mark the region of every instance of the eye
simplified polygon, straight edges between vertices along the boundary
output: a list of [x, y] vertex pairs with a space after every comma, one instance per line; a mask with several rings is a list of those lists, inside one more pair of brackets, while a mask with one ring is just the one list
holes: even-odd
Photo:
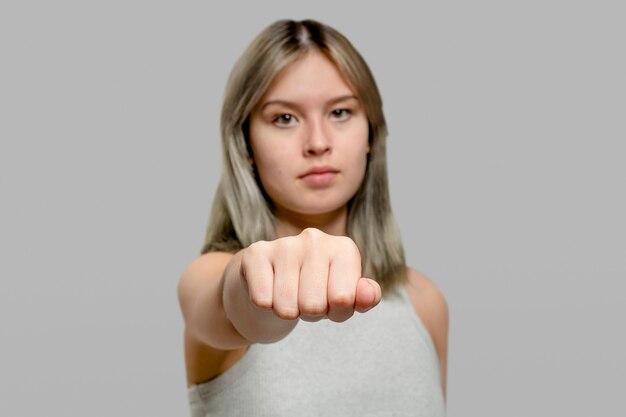
[[336, 120], [341, 121], [347, 120], [350, 116], [352, 113], [352, 111], [348, 109], [339, 108], [341, 109], [336, 109], [331, 112], [331, 117]]
[[289, 126], [295, 123], [297, 120], [294, 115], [286, 113], [285, 114], [281, 114], [276, 117], [273, 119], [273, 123], [279, 126]]

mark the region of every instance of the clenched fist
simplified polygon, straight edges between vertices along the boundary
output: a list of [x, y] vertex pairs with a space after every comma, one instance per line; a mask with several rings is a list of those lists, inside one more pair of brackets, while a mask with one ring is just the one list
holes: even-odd
[[337, 322], [345, 321], [353, 315], [354, 311], [364, 312], [378, 304], [381, 298], [381, 289], [377, 282], [371, 279], [361, 277], [361, 257], [358, 249], [353, 240], [347, 237], [329, 235], [317, 229], [308, 228], [296, 236], [280, 238], [273, 241], [262, 241], [254, 243], [243, 251], [240, 264], [240, 276], [250, 301], [255, 307], [265, 310], [271, 310], [279, 319], [292, 320], [298, 318], [309, 321], [315, 321], [325, 317]]

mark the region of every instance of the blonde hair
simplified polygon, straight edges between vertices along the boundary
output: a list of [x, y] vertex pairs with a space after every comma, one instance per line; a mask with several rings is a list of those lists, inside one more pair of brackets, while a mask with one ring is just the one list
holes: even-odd
[[400, 234], [390, 206], [386, 159], [386, 143], [387, 129], [382, 107], [382, 101], [374, 79], [365, 61], [347, 39], [333, 28], [312, 20], [297, 21], [281, 20], [269, 26], [256, 37], [235, 65], [227, 84], [221, 116], [223, 171], [214, 200], [202, 253], [217, 251], [235, 252], [257, 241], [274, 239], [274, 217], [271, 200], [267, 196], [249, 161], [251, 152], [248, 137], [248, 121], [251, 113], [280, 71], [315, 47], [327, 56], [349, 80], [367, 115], [369, 126], [370, 151], [363, 183], [348, 204], [348, 236], [354, 240], [360, 250], [363, 263], [363, 275], [377, 280], [385, 290], [406, 279], [405, 257]]

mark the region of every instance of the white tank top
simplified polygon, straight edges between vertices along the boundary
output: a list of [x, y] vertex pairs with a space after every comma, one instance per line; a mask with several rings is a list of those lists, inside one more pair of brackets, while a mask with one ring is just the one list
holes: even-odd
[[404, 286], [400, 285], [396, 292], [386, 294], [380, 304], [365, 314], [356, 313], [352, 318], [342, 323], [323, 320], [313, 323], [301, 321], [287, 337], [276, 343], [251, 345], [243, 358], [227, 371], [213, 380], [188, 388], [192, 417], [235, 416], [255, 417], [360, 416], [445, 416], [445, 411], [438, 358], [430, 335], [415, 311]]

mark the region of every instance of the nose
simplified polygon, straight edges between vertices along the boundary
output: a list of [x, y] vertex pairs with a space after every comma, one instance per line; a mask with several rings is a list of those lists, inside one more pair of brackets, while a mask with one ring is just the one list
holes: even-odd
[[331, 150], [331, 142], [322, 120], [315, 120], [310, 122], [306, 134], [306, 138], [304, 148], [304, 153], [309, 156], [321, 155]]

